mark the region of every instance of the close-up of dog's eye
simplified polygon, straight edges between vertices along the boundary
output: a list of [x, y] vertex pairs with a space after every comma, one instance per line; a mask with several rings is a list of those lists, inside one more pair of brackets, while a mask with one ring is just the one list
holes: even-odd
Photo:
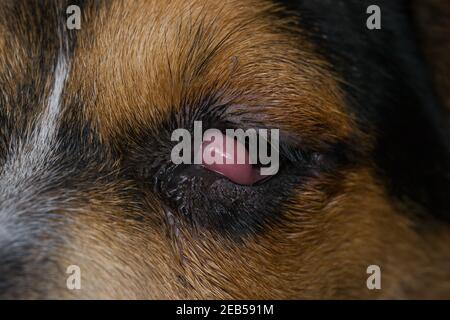
[[[437, 0], [170, 0], [0, 0], [0, 300], [158, 300], [144, 305], [178, 316], [253, 315], [283, 317], [286, 311], [303, 312], [301, 300], [407, 300], [450, 299], [450, 41], [450, 4]], [[157, 301], [172, 300], [168, 305]]]
[[250, 156], [250, 152], [243, 143], [236, 139], [220, 133], [215, 136], [205, 138], [198, 152], [204, 168], [222, 175], [226, 177], [230, 180], [238, 184], [247, 185], [253, 185], [264, 180], [268, 176], [261, 173], [261, 168], [254, 165], [258, 163], [257, 152], [253, 148], [253, 157]]
[[[278, 139], [278, 132], [267, 139], [267, 129], [262, 129], [266, 139], [258, 135], [256, 129], [235, 131], [235, 136], [217, 131], [206, 130], [204, 136], [196, 141], [181, 139], [172, 150], [170, 159], [156, 163], [153, 170], [149, 170], [148, 163], [155, 163], [151, 154], [138, 160], [146, 170], [143, 175], [137, 174], [137, 178], [141, 180], [159, 196], [165, 207], [173, 215], [193, 227], [204, 228], [224, 237], [231, 237], [236, 240], [262, 229], [266, 223], [274, 222], [283, 215], [282, 207], [294, 197], [294, 189], [311, 180], [316, 171], [324, 169], [318, 159], [288, 146]], [[139, 156], [146, 153], [145, 147], [138, 152]], [[190, 137], [189, 131], [185, 130], [186, 136]]]

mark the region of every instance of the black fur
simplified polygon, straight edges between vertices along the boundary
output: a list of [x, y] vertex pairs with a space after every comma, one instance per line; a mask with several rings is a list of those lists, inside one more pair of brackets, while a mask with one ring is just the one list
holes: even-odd
[[410, 15], [409, 1], [397, 0], [382, 0], [376, 2], [382, 13], [382, 30], [370, 30], [366, 28], [367, 8], [374, 1], [356, 0], [337, 1], [333, 0], [281, 0], [280, 2], [298, 13], [304, 29], [308, 30], [312, 40], [320, 46], [322, 55], [331, 62], [336, 73], [344, 80], [341, 84], [347, 96], [348, 111], [357, 117], [360, 128], [377, 138], [373, 157], [376, 162], [378, 173], [394, 197], [418, 203], [434, 216], [450, 221], [450, 153], [448, 132], [444, 125], [443, 106], [439, 105], [430, 84], [429, 75], [416, 41]]

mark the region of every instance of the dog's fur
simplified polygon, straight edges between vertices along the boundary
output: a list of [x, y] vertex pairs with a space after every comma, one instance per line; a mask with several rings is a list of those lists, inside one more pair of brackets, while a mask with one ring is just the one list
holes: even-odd
[[[377, 1], [382, 9], [382, 30], [369, 31], [366, 27], [368, 1], [305, 0], [301, 1], [238, 0], [34, 1], [2, 0], [0, 10], [0, 296], [8, 298], [438, 298], [450, 298], [450, 253], [449, 148], [443, 113], [431, 83], [432, 74], [423, 62], [407, 1]], [[239, 186], [197, 166], [174, 167], [170, 164], [171, 130], [180, 127], [191, 128], [194, 120], [201, 120], [210, 127], [281, 128], [282, 166], [278, 175], [259, 186]], [[82, 30], [65, 29], [66, 7], [77, 3], [82, 11]], [[82, 290], [66, 289], [66, 267], [78, 264], [82, 275]], [[367, 290], [368, 265], [379, 265], [382, 272], [382, 290]], [[448, 69], [436, 81], [448, 80]]]

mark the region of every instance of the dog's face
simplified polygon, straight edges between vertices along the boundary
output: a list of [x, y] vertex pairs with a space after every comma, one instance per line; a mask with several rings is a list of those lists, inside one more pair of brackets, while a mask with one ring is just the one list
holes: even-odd
[[[55, 297], [120, 298], [312, 298], [447, 297], [450, 288], [448, 212], [448, 153], [435, 116], [440, 112], [429, 89], [402, 6], [381, 0], [386, 15], [382, 30], [369, 31], [365, 24], [367, 5], [362, 1], [300, 1], [291, 4], [257, 0], [133, 1], [85, 1], [78, 3], [82, 11], [81, 30], [66, 30], [65, 12], [69, 3], [54, 1], [4, 1], [0, 5], [0, 293], [2, 297], [38, 298]], [[255, 185], [240, 185], [199, 165], [174, 165], [171, 161], [171, 133], [178, 128], [191, 129], [194, 121], [202, 121], [206, 128], [280, 128], [280, 169], [276, 175]], [[382, 290], [369, 290], [366, 285], [368, 265], [381, 266]], [[67, 266], [78, 265], [81, 271], [81, 290], [69, 290], [66, 286]]]

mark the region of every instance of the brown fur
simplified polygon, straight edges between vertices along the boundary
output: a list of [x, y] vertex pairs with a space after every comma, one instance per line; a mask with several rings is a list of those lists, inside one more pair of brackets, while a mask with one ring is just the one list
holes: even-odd
[[[317, 58], [312, 44], [304, 39], [288, 35], [298, 28], [289, 20], [272, 20], [272, 15], [278, 9], [269, 3], [257, 1], [239, 2], [228, 1], [217, 3], [209, 1], [177, 2], [137, 1], [130, 7], [125, 2], [117, 1], [107, 10], [93, 11], [86, 10], [85, 25], [79, 35], [80, 42], [75, 61], [80, 60], [84, 63], [76, 64], [73, 73], [74, 85], [83, 85], [82, 89], [88, 96], [94, 88], [95, 106], [85, 108], [97, 121], [103, 136], [114, 136], [127, 125], [147, 127], [149, 123], [158, 122], [170, 106], [180, 106], [182, 101], [192, 101], [219, 88], [224, 88], [229, 99], [239, 96], [235, 103], [268, 107], [263, 111], [287, 127], [301, 123], [303, 132], [309, 139], [333, 139], [333, 135], [345, 136], [349, 134], [350, 119], [343, 111], [343, 102], [335, 81], [327, 69], [326, 62]], [[251, 39], [242, 41], [243, 37], [251, 34]], [[276, 117], [282, 110], [284, 117]], [[88, 35], [94, 33], [94, 42]], [[299, 59], [304, 64], [298, 65]]]
[[[312, 145], [357, 133], [351, 119], [342, 109], [343, 101], [332, 74], [307, 40], [290, 35], [285, 31], [296, 26], [268, 18], [277, 9], [264, 2], [246, 2], [176, 1], [167, 3], [142, 1], [130, 7], [117, 2], [99, 17], [89, 17], [89, 10], [84, 20], [89, 24], [82, 32], [96, 32], [96, 40], [85, 44], [81, 33], [81, 47], [76, 56], [86, 62], [74, 71], [75, 84], [83, 84], [86, 91], [96, 88], [99, 93], [92, 108], [86, 108], [96, 119], [105, 139], [125, 139], [120, 131], [125, 126], [146, 126], [157, 121], [169, 106], [224, 86], [231, 98], [238, 92], [242, 102], [250, 107], [264, 105], [263, 115], [282, 126], [297, 132]], [[435, 269], [442, 250], [449, 250], [445, 245], [438, 245], [436, 252], [411, 230], [410, 223], [387, 198], [368, 169], [342, 174], [344, 180], [336, 187], [336, 181], [317, 181], [298, 197], [297, 204], [281, 226], [274, 225], [263, 235], [239, 245], [205, 234], [194, 240], [188, 228], [182, 231], [181, 249], [171, 249], [163, 232], [156, 227], [133, 235], [131, 226], [119, 224], [118, 230], [98, 230], [91, 237], [107, 243], [106, 248], [115, 248], [114, 261], [104, 260], [131, 277], [107, 274], [105, 279], [101, 279], [102, 270], [85, 271], [86, 282], [96, 288], [103, 287], [110, 277], [122, 280], [118, 288], [128, 287], [128, 292], [118, 291], [113, 294], [105, 287], [103, 295], [111, 297], [194, 298], [310, 298], [333, 297], [359, 298], [368, 297], [422, 297], [446, 295], [450, 285], [445, 263], [436, 274], [443, 289], [428, 293], [427, 286], [418, 288], [413, 284], [427, 268]], [[365, 290], [366, 267], [371, 264], [387, 265], [383, 272], [383, 290], [379, 293]], [[436, 238], [435, 242], [448, 243], [449, 236], [444, 230], [424, 237]], [[150, 244], [148, 248], [141, 249], [130, 259], [130, 247], [144, 242]], [[172, 260], [179, 254], [176, 250], [182, 250], [187, 262], [173, 265]], [[338, 193], [331, 196], [323, 192], [323, 184], [339, 189]], [[95, 260], [102, 261], [110, 254], [94, 252]], [[95, 223], [101, 225], [96, 216], [81, 224]], [[195, 43], [192, 34], [201, 34], [201, 41]], [[241, 41], [243, 34], [251, 35], [251, 40]], [[296, 57], [305, 63], [300, 66], [294, 63]], [[163, 220], [153, 223], [159, 227], [165, 224]], [[150, 265], [152, 276], [145, 272]], [[142, 240], [142, 234], [152, 238]], [[130, 30], [136, 30], [129, 39]]]
[[[61, 272], [70, 264], [80, 265], [82, 272], [82, 291], [69, 291], [64, 288], [64, 274], [51, 274], [61, 280], [61, 288], [47, 293], [49, 297], [84, 298], [244, 298], [282, 299], [307, 298], [449, 298], [450, 286], [450, 229], [431, 218], [426, 225], [414, 220], [408, 213], [421, 210], [412, 205], [393, 200], [376, 176], [369, 157], [363, 167], [344, 168], [336, 175], [324, 174], [308, 182], [297, 195], [280, 222], [271, 222], [260, 234], [248, 236], [240, 243], [206, 230], [193, 231], [187, 223], [180, 221], [172, 228], [168, 226], [162, 204], [150, 192], [142, 191], [144, 206], [123, 194], [122, 190], [138, 190], [139, 186], [127, 180], [90, 187], [80, 192], [72, 205], [78, 213], [70, 215], [72, 223], [65, 231], [70, 240], [60, 248], [55, 259]], [[103, 143], [118, 151], [124, 144], [133, 144], [129, 130], [145, 131], [147, 127], [156, 127], [170, 112], [188, 102], [195, 103], [199, 97], [220, 90], [223, 96], [251, 110], [246, 116], [253, 121], [269, 122], [304, 139], [305, 146], [315, 148], [341, 140], [359, 141], [367, 158], [372, 146], [371, 138], [357, 129], [352, 115], [347, 111], [337, 76], [307, 37], [302, 37], [297, 22], [275, 18], [274, 13], [281, 10], [268, 1], [205, 1], [138, 1], [131, 3], [121, 1], [105, 2], [83, 8], [83, 27], [77, 34], [77, 45], [64, 102], [82, 100], [83, 110], [67, 110], [91, 124]], [[0, 71], [4, 84], [26, 75], [20, 71], [28, 56], [20, 52], [20, 39], [9, 40], [0, 34]], [[366, 287], [366, 268], [374, 263], [382, 268], [382, 290], [369, 291]], [[123, 206], [137, 218], [127, 219]], [[125, 159], [120, 158], [115, 165], [117, 170]], [[17, 94], [12, 87], [8, 94]]]

